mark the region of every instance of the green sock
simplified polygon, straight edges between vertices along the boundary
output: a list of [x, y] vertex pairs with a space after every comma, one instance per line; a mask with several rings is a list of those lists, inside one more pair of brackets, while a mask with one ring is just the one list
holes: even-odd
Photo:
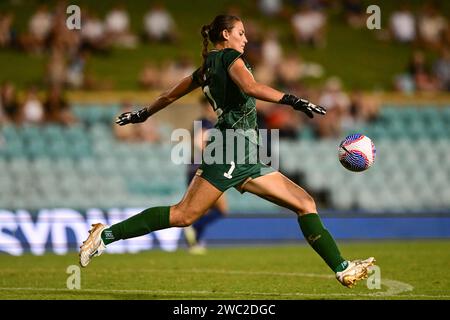
[[343, 270], [347, 267], [348, 263], [341, 255], [339, 250], [332, 236], [323, 225], [318, 214], [312, 214], [301, 215], [298, 219], [299, 224], [305, 238], [312, 247], [322, 258], [334, 272], [339, 272]]
[[144, 235], [154, 231], [170, 227], [169, 217], [170, 211], [170, 207], [166, 206], [164, 207], [155, 207], [147, 209], [123, 221], [113, 225], [102, 231], [101, 237], [105, 245], [109, 244], [118, 240], [132, 238]]

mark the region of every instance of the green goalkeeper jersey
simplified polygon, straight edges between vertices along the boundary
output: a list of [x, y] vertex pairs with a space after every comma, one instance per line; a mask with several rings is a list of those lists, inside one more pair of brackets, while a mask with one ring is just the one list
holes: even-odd
[[[228, 71], [231, 65], [243, 54], [233, 49], [228, 48], [221, 50], [212, 50], [208, 53], [205, 63], [204, 81], [201, 81], [201, 68], [197, 69], [192, 76], [194, 81], [201, 85], [204, 93], [218, 116], [218, 120], [215, 127], [223, 132], [227, 129], [242, 129], [247, 137], [254, 143], [258, 143], [257, 134], [257, 124], [256, 99], [247, 95], [236, 85], [229, 75]], [[244, 60], [246, 66], [251, 74], [251, 66]]]

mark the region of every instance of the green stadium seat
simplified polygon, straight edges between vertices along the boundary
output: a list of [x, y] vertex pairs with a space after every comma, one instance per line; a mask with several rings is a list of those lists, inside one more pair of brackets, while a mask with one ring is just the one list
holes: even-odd
[[48, 146], [47, 143], [42, 139], [38, 138], [34, 140], [32, 140], [27, 144], [26, 151], [27, 157], [34, 159], [42, 158], [50, 155], [48, 150]]
[[313, 130], [310, 126], [304, 126], [299, 130], [298, 137], [300, 141], [311, 140], [315, 140], [315, 134]]
[[21, 135], [18, 131], [15, 125], [5, 124], [1, 126], [1, 132], [0, 136], [2, 136], [5, 138], [6, 142], [7, 143], [19, 140], [21, 140]]
[[421, 108], [418, 114], [420, 113], [420, 120], [426, 124], [430, 124], [438, 122], [440, 122], [441, 116], [441, 112], [436, 107], [432, 106], [427, 106]]
[[83, 176], [89, 176], [97, 172], [97, 161], [92, 158], [82, 158], [77, 161], [76, 162], [76, 169], [79, 174]]
[[4, 173], [7, 172], [8, 172], [9, 162], [9, 161], [2, 157], [0, 157], [0, 172]]
[[61, 125], [51, 124], [44, 126], [41, 131], [41, 134], [44, 139], [49, 143], [63, 139], [63, 129]]
[[120, 109], [120, 106], [116, 104], [105, 105], [95, 104], [85, 104], [83, 105], [73, 105], [72, 109], [75, 115], [83, 122], [89, 125], [93, 125], [97, 123], [102, 123], [106, 124], [109, 123], [113, 123], [114, 118], [116, 117]]
[[[173, 164], [170, 160], [172, 144], [132, 144], [116, 142], [112, 133], [110, 121], [115, 109], [98, 105], [81, 111], [87, 114], [91, 122], [66, 128], [57, 125], [16, 127], [4, 126], [0, 129], [6, 141], [0, 153], [0, 170], [7, 172], [0, 181], [0, 205], [15, 208], [69, 206], [80, 208], [117, 206], [122, 207], [159, 205], [178, 202], [186, 191], [186, 166]], [[372, 138], [376, 144], [377, 154], [374, 166], [363, 174], [355, 174], [343, 168], [338, 162], [337, 153], [338, 139], [316, 140], [306, 138], [299, 141], [281, 140], [280, 145], [281, 169], [285, 172], [304, 172], [305, 186], [308, 190], [330, 192], [330, 206], [336, 209], [388, 209], [407, 210], [417, 208], [449, 208], [450, 191], [448, 185], [450, 178], [450, 129], [446, 121], [450, 116], [450, 108], [414, 107], [397, 108], [393, 106], [381, 109], [380, 121], [356, 129]], [[230, 209], [243, 212], [260, 212], [279, 210], [275, 205], [252, 196], [248, 197], [230, 191]], [[320, 158], [320, 170], [316, 169]]]
[[42, 139], [41, 136], [42, 134], [41, 129], [39, 126], [29, 125], [25, 125], [18, 130], [19, 134], [21, 135], [24, 140], [28, 141], [32, 141], [36, 139]]
[[426, 130], [427, 130], [427, 135], [430, 139], [434, 139], [436, 140], [440, 139], [444, 140], [448, 140], [448, 129], [446, 125], [441, 121], [434, 121], [436, 122], [429, 123]]
[[53, 162], [50, 158], [46, 157], [41, 157], [43, 158], [34, 159], [34, 160], [30, 162], [30, 167], [34, 169], [37, 173], [38, 172], [42, 174], [42, 176], [46, 176], [47, 174], [52, 172], [53, 168]]
[[89, 157], [91, 157], [93, 152], [90, 145], [88, 141], [83, 140], [80, 140], [73, 142], [70, 146], [68, 154], [71, 157], [75, 159], [81, 159]]
[[87, 129], [85, 126], [77, 124], [78, 125], [71, 126], [67, 128], [63, 131], [67, 141], [74, 142], [84, 141], [89, 142], [91, 141], [90, 136], [87, 131]]
[[55, 173], [61, 175], [59, 176], [64, 177], [67, 175], [71, 174], [72, 170], [75, 166], [75, 164], [73, 160], [69, 158], [68, 158], [60, 157], [62, 158], [54, 159], [53, 162], [53, 168]]
[[443, 122], [447, 124], [450, 123], [450, 106], [446, 106], [441, 108], [441, 113], [440, 115]]
[[19, 159], [15, 159], [9, 162], [9, 172], [18, 176], [25, 176], [23, 177], [29, 176], [29, 162], [26, 158], [23, 158]]
[[26, 147], [23, 141], [24, 140], [18, 139], [18, 140], [8, 141], [2, 146], [1, 151], [2, 149], [1, 154], [7, 158], [12, 159], [18, 158], [22, 158], [27, 156], [27, 152]]
[[333, 208], [341, 210], [348, 210], [355, 206], [355, 199], [354, 195], [350, 192], [347, 191], [343, 188], [338, 188], [338, 189], [331, 193], [331, 203]]
[[386, 126], [381, 123], [375, 123], [371, 128], [370, 133], [367, 133], [367, 137], [368, 135], [373, 141], [377, 140], [381, 140], [385, 139], [389, 137], [389, 132]]
[[46, 146], [44, 152], [50, 157], [56, 159], [62, 158], [66, 158], [70, 157], [70, 153], [72, 149], [72, 146], [64, 140], [60, 139], [62, 140], [56, 140]]
[[103, 124], [95, 123], [97, 124], [92, 125], [89, 131], [91, 132], [89, 132], [91, 136], [94, 140], [111, 139], [113, 136], [113, 134], [110, 126]]
[[396, 117], [398, 113], [396, 108], [390, 106], [384, 105], [382, 105], [379, 112], [379, 121], [384, 122], [390, 122], [394, 116], [395, 117]]

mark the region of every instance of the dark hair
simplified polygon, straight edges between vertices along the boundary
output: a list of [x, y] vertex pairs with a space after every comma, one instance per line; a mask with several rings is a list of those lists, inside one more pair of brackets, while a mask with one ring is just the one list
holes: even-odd
[[222, 31], [225, 30], [232, 31], [230, 30], [234, 27], [234, 23], [242, 20], [238, 17], [233, 15], [217, 15], [214, 19], [209, 25], [204, 25], [201, 29], [201, 34], [203, 38], [203, 45], [202, 52], [203, 62], [201, 70], [201, 80], [204, 81], [203, 77], [204, 73], [205, 64], [208, 51], [208, 45], [210, 40], [214, 44], [224, 40]]

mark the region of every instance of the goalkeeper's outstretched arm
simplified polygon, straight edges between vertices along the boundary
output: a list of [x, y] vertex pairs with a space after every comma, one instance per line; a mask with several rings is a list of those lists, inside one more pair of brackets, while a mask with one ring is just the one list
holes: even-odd
[[123, 113], [116, 118], [116, 123], [120, 125], [125, 125], [131, 123], [137, 123], [144, 122], [147, 118], [151, 116], [157, 112], [163, 109], [175, 101], [199, 87], [199, 86], [193, 79], [191, 75], [184, 78], [179, 82], [171, 88], [167, 90], [157, 97], [157, 98], [152, 104], [137, 111]]

